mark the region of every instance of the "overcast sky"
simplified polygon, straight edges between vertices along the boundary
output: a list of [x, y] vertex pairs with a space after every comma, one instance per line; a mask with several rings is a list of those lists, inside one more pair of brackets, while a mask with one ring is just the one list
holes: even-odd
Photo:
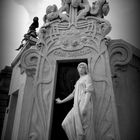
[[[40, 21], [40, 27], [43, 23], [42, 18], [45, 13], [45, 10], [48, 5], [56, 4], [59, 8], [61, 5], [61, 0], [4, 0], [0, 2], [1, 9], [0, 14], [1, 20], [0, 24], [1, 34], [0, 40], [1, 44], [0, 57], [1, 62], [0, 63], [0, 69], [4, 68], [5, 65], [11, 65], [12, 62], [18, 53], [18, 52], [14, 50], [19, 46], [24, 34], [27, 32], [29, 26], [32, 22], [32, 18], [35, 16], [38, 16]], [[109, 34], [108, 36], [109, 36], [113, 39], [120, 39], [120, 38], [128, 42], [136, 47], [140, 47], [138, 44], [139, 42], [139, 38], [140, 34], [138, 25], [140, 25], [139, 17], [139, 13], [140, 3], [138, 0], [107, 0], [110, 4], [110, 11], [108, 15], [105, 19], [109, 20], [112, 26], [112, 30]], [[91, 3], [96, 0], [89, 0], [90, 4]]]

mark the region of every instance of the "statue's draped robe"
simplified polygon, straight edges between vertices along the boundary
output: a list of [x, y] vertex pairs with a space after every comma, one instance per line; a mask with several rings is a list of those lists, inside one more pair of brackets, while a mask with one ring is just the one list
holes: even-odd
[[[74, 103], [73, 107], [67, 115], [62, 123], [62, 126], [66, 133], [69, 139], [70, 140], [93, 140], [95, 139], [94, 130], [93, 125], [94, 127], [93, 120], [93, 100], [94, 96], [93, 87], [93, 83], [91, 78], [90, 75], [86, 75], [81, 77], [80, 78], [76, 83], [75, 88], [74, 99]], [[90, 92], [90, 96], [91, 95], [87, 105], [86, 108], [83, 109], [83, 106], [86, 101], [87, 92]], [[82, 112], [84, 109], [84, 113]]]

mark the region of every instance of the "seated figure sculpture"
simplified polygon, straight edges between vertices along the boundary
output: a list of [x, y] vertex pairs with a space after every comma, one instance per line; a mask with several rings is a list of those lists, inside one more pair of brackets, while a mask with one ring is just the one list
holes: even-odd
[[59, 104], [64, 103], [74, 98], [74, 103], [72, 108], [69, 112], [65, 118], [62, 123], [62, 126], [69, 140], [94, 140], [95, 134], [94, 136], [93, 123], [93, 99], [94, 91], [92, 79], [89, 73], [88, 72], [87, 64], [83, 62], [81, 62], [78, 66], [77, 68], [80, 76], [79, 80], [76, 82], [75, 87], [75, 88], [71, 94], [64, 99], [62, 100], [59, 98], [56, 99], [56, 103]]
[[[38, 17], [34, 17], [33, 19], [33, 23], [29, 26], [29, 30], [28, 31], [24, 36], [24, 37], [21, 42], [21, 44], [16, 50], [18, 51], [24, 47], [24, 45], [26, 42], [26, 41], [30, 40], [31, 35], [33, 38], [37, 38], [36, 28], [40, 27], [39, 26], [39, 24], [38, 19], [39, 21]], [[25, 43], [24, 42], [25, 40]]]

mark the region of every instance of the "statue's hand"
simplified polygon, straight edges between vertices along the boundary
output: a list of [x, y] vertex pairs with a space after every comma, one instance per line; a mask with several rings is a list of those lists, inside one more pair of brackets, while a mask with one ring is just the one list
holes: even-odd
[[57, 98], [56, 101], [57, 104], [61, 104], [62, 102], [63, 101], [59, 98]]

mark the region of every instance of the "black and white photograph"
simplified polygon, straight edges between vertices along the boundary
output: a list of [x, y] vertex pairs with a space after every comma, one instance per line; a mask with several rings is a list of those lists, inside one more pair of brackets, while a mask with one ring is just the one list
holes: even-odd
[[140, 2], [137, 0], [0, 0], [0, 81], [0, 139], [4, 140], [140, 140], [140, 44], [140, 15]]

